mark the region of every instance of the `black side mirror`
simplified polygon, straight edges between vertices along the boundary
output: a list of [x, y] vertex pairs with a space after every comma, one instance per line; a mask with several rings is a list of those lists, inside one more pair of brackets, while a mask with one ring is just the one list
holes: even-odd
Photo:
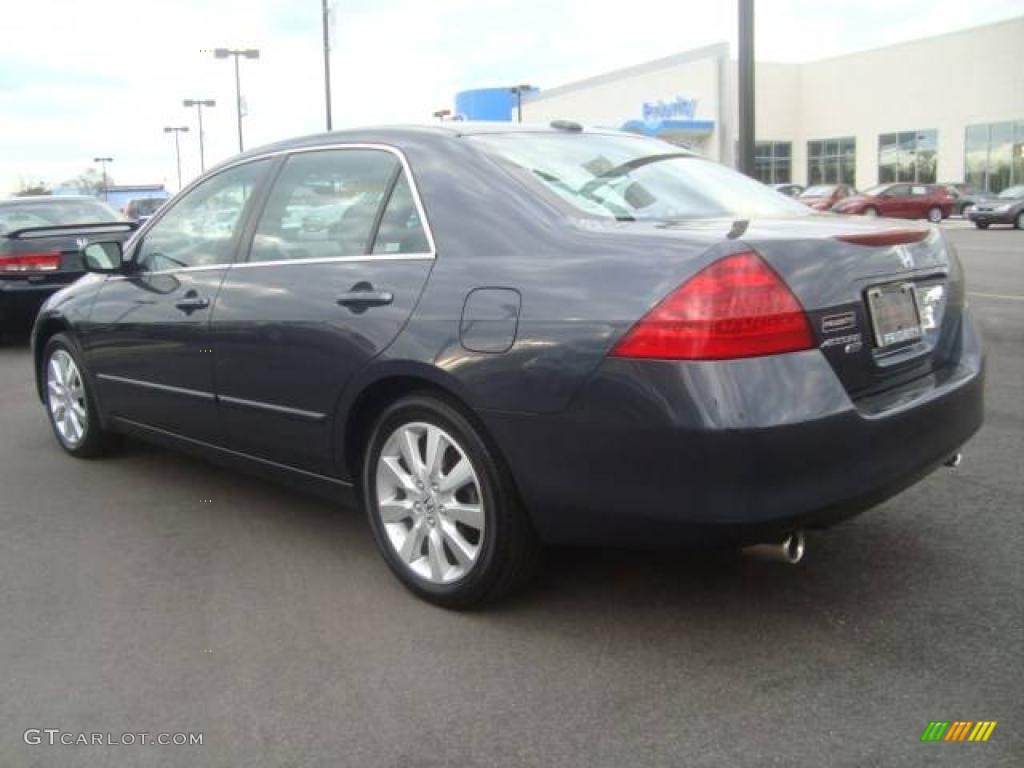
[[122, 246], [120, 242], [95, 242], [88, 245], [82, 252], [84, 269], [89, 272], [102, 273], [107, 274], [120, 272], [124, 264]]

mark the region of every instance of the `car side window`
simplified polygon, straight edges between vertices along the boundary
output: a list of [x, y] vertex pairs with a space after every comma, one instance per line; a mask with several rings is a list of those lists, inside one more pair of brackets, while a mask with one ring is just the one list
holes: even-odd
[[886, 194], [891, 197], [901, 197], [908, 196], [910, 193], [909, 185], [895, 185], [886, 190]]
[[404, 171], [395, 185], [381, 220], [372, 250], [373, 254], [420, 254], [429, 253], [431, 248], [408, 180]]
[[259, 160], [228, 169], [202, 182], [174, 204], [167, 212], [146, 234], [135, 256], [136, 266], [143, 271], [156, 271], [230, 263], [233, 259], [234, 245], [242, 223], [244, 210], [267, 166], [267, 160]]
[[336, 149], [297, 153], [289, 157], [276, 181], [258, 222], [250, 253], [251, 262], [344, 257], [366, 255], [370, 249], [370, 241], [383, 200], [401, 166], [399, 160], [389, 151], [370, 149]]
[[910, 194], [914, 196], [927, 196], [930, 192], [929, 187], [921, 185], [916, 185], [911, 187]]

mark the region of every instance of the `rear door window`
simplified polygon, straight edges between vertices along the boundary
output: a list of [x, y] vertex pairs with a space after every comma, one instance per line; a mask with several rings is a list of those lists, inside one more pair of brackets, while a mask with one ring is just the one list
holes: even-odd
[[402, 169], [397, 156], [388, 151], [371, 149], [336, 149], [297, 153], [288, 158], [274, 185], [257, 226], [250, 253], [250, 261], [300, 260], [360, 256], [368, 253], [382, 203]]
[[395, 185], [386, 208], [382, 216], [372, 251], [375, 254], [426, 254], [432, 251], [408, 180], [403, 171]]

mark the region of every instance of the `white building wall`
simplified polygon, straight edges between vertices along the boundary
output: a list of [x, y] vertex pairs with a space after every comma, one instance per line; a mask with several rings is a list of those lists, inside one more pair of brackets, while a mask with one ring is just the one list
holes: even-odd
[[[854, 136], [857, 141], [857, 186], [863, 188], [878, 182], [878, 138], [881, 133], [933, 129], [938, 131], [937, 181], [961, 181], [964, 175], [964, 136], [967, 125], [1024, 119], [1024, 16], [994, 24], [824, 60], [797, 64], [758, 62], [756, 66], [756, 138], [792, 142], [792, 180], [807, 183], [807, 141]], [[728, 60], [728, 45], [720, 44], [544, 91], [523, 103], [524, 120], [542, 123], [561, 118], [607, 127], [618, 127], [629, 120], [641, 118], [642, 103], [681, 97], [698, 99], [697, 119], [715, 121], [716, 130], [705, 152], [710, 157], [732, 164], [736, 137], [736, 62]]]

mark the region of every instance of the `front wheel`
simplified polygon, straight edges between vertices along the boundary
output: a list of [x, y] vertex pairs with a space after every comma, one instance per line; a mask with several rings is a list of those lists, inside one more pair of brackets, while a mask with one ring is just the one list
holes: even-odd
[[936, 224], [941, 222], [943, 218], [942, 210], [938, 207], [931, 207], [927, 212], [927, 218], [929, 222]]
[[376, 542], [391, 571], [415, 594], [428, 601], [446, 608], [466, 608], [496, 599], [526, 581], [539, 559], [540, 544], [518, 499], [510, 474], [476, 425], [458, 409], [434, 394], [419, 394], [402, 398], [384, 411], [374, 427], [363, 461], [362, 483], [363, 499]]
[[114, 441], [114, 436], [102, 429], [95, 402], [84, 374], [76, 349], [70, 339], [62, 333], [52, 337], [44, 347], [42, 376], [44, 384], [44, 397], [50, 422], [59, 443], [70, 454], [83, 458], [98, 456], [106, 452]]
[[865, 208], [863, 212], [864, 216], [873, 218], [879, 216], [879, 212], [877, 208], [869, 206], [870, 207]]

